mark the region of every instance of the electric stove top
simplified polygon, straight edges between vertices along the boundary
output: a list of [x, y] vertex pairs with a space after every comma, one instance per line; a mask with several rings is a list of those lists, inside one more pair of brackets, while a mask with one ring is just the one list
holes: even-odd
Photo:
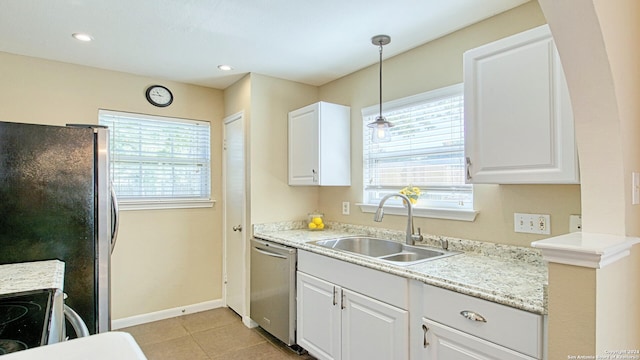
[[20, 293], [0, 295], [0, 355], [36, 347], [50, 343], [49, 332], [56, 293], [56, 289], [45, 289]]

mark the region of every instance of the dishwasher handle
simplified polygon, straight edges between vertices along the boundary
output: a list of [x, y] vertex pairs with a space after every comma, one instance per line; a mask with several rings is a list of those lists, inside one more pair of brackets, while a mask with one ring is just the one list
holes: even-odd
[[263, 250], [267, 251], [271, 251], [283, 255], [290, 254], [294, 254], [296, 251], [296, 249], [291, 247], [285, 246], [280, 245], [272, 242], [265, 241], [259, 240], [261, 239], [252, 238], [251, 241], [254, 248], [260, 247]]
[[253, 247], [253, 251], [254, 250], [259, 253], [269, 256], [284, 259], [288, 259], [287, 256], [282, 255], [263, 249], [261, 249], [257, 247]]

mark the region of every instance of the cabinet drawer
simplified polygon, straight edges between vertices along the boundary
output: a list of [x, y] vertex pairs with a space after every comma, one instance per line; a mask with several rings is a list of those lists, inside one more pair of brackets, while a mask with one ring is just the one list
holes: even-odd
[[[424, 316], [445, 325], [536, 358], [542, 358], [543, 322], [542, 316], [470, 296], [428, 285], [424, 285]], [[480, 315], [476, 320], [468, 319], [474, 314]], [[462, 314], [467, 312], [467, 318]]]
[[493, 360], [535, 360], [535, 358], [479, 338], [441, 324], [427, 319], [423, 319], [423, 324], [427, 330], [424, 347], [428, 354], [426, 359], [445, 359], [468, 360], [474, 359]]
[[381, 301], [402, 309], [408, 309], [408, 280], [404, 278], [344, 261], [302, 250], [298, 251], [298, 270], [367, 296], [377, 299]]

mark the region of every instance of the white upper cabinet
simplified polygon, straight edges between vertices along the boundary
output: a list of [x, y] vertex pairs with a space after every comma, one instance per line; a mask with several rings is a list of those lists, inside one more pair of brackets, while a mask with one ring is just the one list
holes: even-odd
[[542, 184], [579, 183], [579, 175], [573, 116], [568, 90], [562, 67], [549, 27], [546, 25], [464, 52], [465, 135], [465, 150], [467, 161], [467, 183], [524, 184]]
[[350, 107], [323, 102], [319, 102], [290, 112], [288, 116], [289, 158], [289, 185], [351, 186], [350, 142]]

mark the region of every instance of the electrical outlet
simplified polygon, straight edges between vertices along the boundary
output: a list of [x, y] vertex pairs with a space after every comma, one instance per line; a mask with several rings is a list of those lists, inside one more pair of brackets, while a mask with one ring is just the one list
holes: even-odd
[[346, 201], [344, 202], [342, 202], [342, 214], [345, 215], [349, 215], [350, 213], [350, 202]]
[[522, 233], [545, 234], [550, 234], [550, 216], [546, 214], [532, 214], [514, 213], [514, 231]]

